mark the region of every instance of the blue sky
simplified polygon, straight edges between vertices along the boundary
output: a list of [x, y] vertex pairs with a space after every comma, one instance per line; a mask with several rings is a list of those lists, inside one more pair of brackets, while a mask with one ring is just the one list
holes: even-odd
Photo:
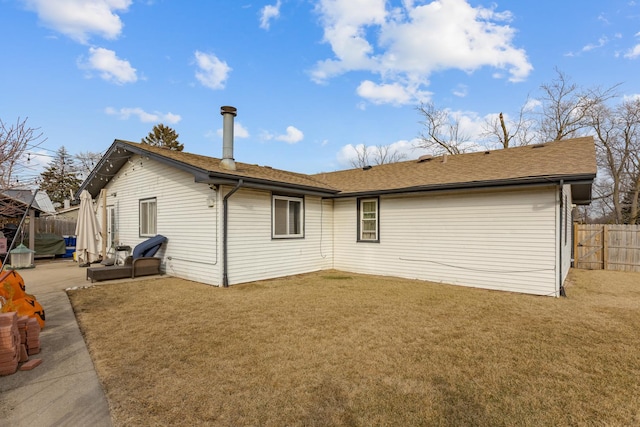
[[609, 87], [621, 82], [620, 95], [639, 96], [640, 90], [640, 2], [615, 0], [574, 2], [558, 0], [518, 1], [322, 0], [224, 1], [132, 0], [0, 0], [0, 49], [2, 60], [0, 116], [6, 123], [27, 117], [29, 126], [40, 128], [48, 140], [31, 154], [34, 163], [47, 161], [46, 155], [64, 145], [71, 154], [88, 151], [103, 152], [116, 138], [139, 142], [160, 121], [176, 130], [186, 151], [220, 157], [222, 149], [220, 105], [236, 106], [235, 161], [260, 164], [307, 174], [347, 168], [355, 145], [390, 145], [413, 158], [425, 153], [411, 148], [422, 128], [416, 107], [427, 100], [461, 114], [469, 134], [477, 131], [487, 115], [502, 113], [515, 115], [529, 96], [536, 96], [540, 85], [552, 81], [555, 66], [580, 85]]

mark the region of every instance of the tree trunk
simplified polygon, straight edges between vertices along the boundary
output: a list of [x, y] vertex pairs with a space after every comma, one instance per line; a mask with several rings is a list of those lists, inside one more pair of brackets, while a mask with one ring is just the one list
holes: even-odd
[[505, 149], [509, 147], [510, 140], [509, 136], [504, 119], [503, 114], [504, 113], [500, 112], [499, 117], [500, 122], [503, 133], [503, 148], [506, 148]]

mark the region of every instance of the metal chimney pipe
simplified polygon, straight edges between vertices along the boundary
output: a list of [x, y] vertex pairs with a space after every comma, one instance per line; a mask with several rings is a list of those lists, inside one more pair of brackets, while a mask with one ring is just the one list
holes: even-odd
[[234, 138], [233, 134], [234, 128], [234, 118], [237, 114], [237, 108], [230, 106], [221, 106], [221, 114], [223, 117], [223, 152], [221, 166], [228, 170], [237, 170], [233, 156], [233, 146]]

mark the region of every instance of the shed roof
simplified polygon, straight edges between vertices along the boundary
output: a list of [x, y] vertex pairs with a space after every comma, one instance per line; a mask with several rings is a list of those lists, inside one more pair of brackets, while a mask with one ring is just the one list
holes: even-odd
[[34, 192], [29, 189], [8, 189], [0, 191], [0, 216], [11, 217], [15, 217], [23, 215], [24, 211], [29, 207], [33, 209], [38, 213], [54, 213], [55, 209], [48, 195], [43, 191], [38, 191], [34, 196]]

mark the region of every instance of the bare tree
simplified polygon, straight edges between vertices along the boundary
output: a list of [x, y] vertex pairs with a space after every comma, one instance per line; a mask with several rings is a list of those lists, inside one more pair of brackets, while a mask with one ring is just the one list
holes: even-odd
[[391, 145], [378, 145], [374, 147], [373, 154], [373, 160], [374, 164], [379, 165], [391, 163], [395, 163], [406, 159], [407, 155], [398, 151], [393, 149]]
[[619, 84], [605, 90], [596, 89], [585, 89], [572, 82], [571, 78], [556, 68], [555, 70], [557, 75], [550, 83], [546, 83], [540, 86], [543, 93], [540, 99], [542, 103], [542, 110], [540, 122], [540, 132], [541, 142], [571, 138], [581, 136], [585, 133], [590, 124], [589, 116], [591, 110], [615, 96], [615, 91]]
[[433, 103], [422, 103], [417, 109], [424, 119], [420, 122], [425, 129], [419, 135], [420, 141], [415, 148], [423, 148], [431, 151], [435, 154], [447, 153], [448, 154], [459, 154], [470, 150], [466, 144], [470, 141], [470, 137], [462, 132], [459, 119], [453, 115], [446, 109], [437, 109]]
[[100, 160], [102, 158], [102, 154], [97, 152], [85, 151], [87, 152], [81, 152], [73, 156], [75, 161], [77, 161], [76, 167], [77, 171], [76, 171], [79, 176], [84, 178], [93, 170], [95, 166]]
[[379, 165], [398, 162], [407, 158], [406, 154], [393, 149], [392, 145], [385, 145], [367, 146], [366, 144], [362, 144], [355, 147], [356, 157], [350, 161], [351, 165], [355, 168], [360, 168], [373, 165]]
[[624, 184], [626, 188], [622, 203], [622, 207], [623, 219], [625, 223], [636, 224], [639, 222], [640, 199], [640, 97], [633, 100], [624, 101], [617, 109], [618, 114], [621, 126], [621, 132], [625, 141], [625, 145], [629, 148], [625, 171], [626, 182]]
[[595, 134], [599, 165], [602, 171], [606, 173], [607, 184], [610, 189], [609, 195], [615, 223], [623, 223], [623, 200], [625, 196], [629, 197], [630, 217], [637, 218], [638, 201], [637, 194], [639, 189], [638, 178], [639, 171], [638, 166], [638, 150], [640, 150], [640, 100], [626, 101], [614, 108], [601, 103], [593, 106], [588, 110], [589, 123]]
[[28, 118], [22, 119], [18, 118], [14, 124], [9, 125], [0, 118], [0, 189], [8, 189], [14, 187], [16, 177], [25, 166], [24, 154], [27, 149], [32, 149], [43, 143], [46, 139], [38, 128], [32, 128], [27, 126], [27, 122]]
[[488, 118], [485, 122], [482, 133], [480, 136], [490, 142], [496, 142], [503, 148], [507, 148], [517, 146], [529, 145], [535, 140], [536, 136], [535, 127], [536, 123], [529, 113], [528, 105], [530, 104], [528, 99], [520, 109], [516, 120], [507, 120], [501, 111], [497, 117]]
[[369, 158], [370, 152], [370, 147], [365, 144], [354, 146], [354, 150], [356, 154], [356, 157], [350, 160], [350, 164], [355, 168], [360, 168], [371, 165]]

